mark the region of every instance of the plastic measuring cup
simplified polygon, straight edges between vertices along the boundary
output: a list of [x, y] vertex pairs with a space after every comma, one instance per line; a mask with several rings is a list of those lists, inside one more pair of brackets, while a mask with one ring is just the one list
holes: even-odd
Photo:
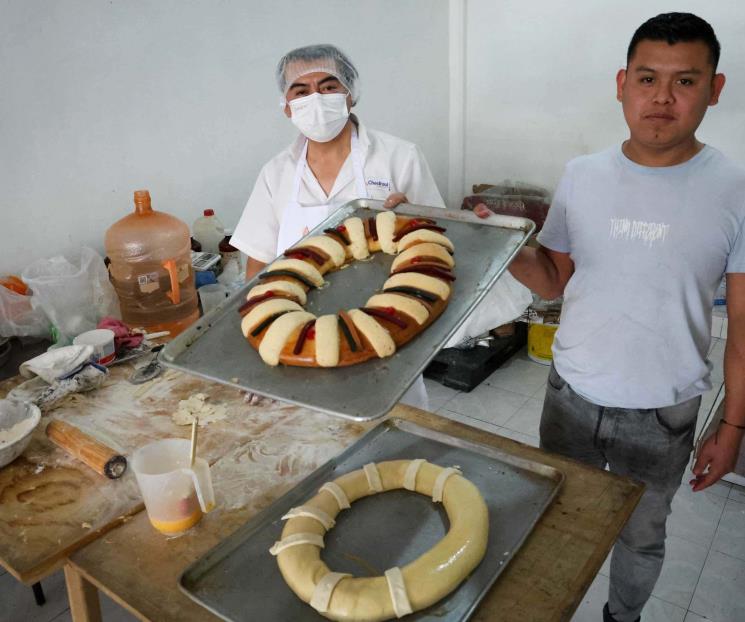
[[131, 464], [143, 497], [149, 519], [155, 528], [165, 534], [171, 535], [181, 533], [198, 523], [204, 513], [211, 511], [215, 504], [209, 466], [205, 459], [195, 458], [193, 468], [190, 468], [190, 441], [183, 439], [166, 439], [151, 443], [135, 451], [132, 457]]

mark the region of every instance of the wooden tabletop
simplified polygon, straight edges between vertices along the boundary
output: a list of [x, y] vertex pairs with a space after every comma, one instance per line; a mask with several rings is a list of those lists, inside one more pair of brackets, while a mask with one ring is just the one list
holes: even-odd
[[[181, 401], [196, 393], [206, 393], [209, 402], [226, 406], [227, 417], [199, 429], [199, 454], [211, 463], [242, 446], [250, 459], [252, 452], [274, 451], [284, 443], [293, 452], [277, 458], [277, 469], [292, 474], [305, 474], [341, 451], [371, 426], [341, 420], [296, 407], [269, 402], [257, 406], [247, 404], [238, 390], [170, 370], [158, 378], [143, 385], [133, 385], [127, 381], [133, 370], [129, 364], [111, 367], [104, 386], [91, 392], [69, 396], [43, 418], [24, 454], [0, 471], [0, 562], [16, 579], [31, 585], [63, 565], [65, 558], [79, 548], [95, 540], [144, 508], [131, 468], [121, 479], [109, 480], [70, 456], [46, 438], [45, 429], [51, 418], [67, 421], [127, 457], [141, 445], [162, 438], [189, 438], [189, 426], [177, 426], [171, 419]], [[17, 377], [0, 383], [0, 398], [22, 380]], [[248, 477], [246, 483], [252, 486], [261, 485]]]
[[[298, 408], [280, 428], [271, 424], [274, 414], [267, 412], [256, 415], [257, 428], [253, 437], [223, 453], [223, 457], [213, 465], [212, 474], [219, 508], [204, 517], [200, 524], [179, 538], [166, 538], [152, 528], [144, 511], [71, 556], [67, 565], [68, 587], [78, 595], [71, 604], [74, 620], [96, 620], [87, 608], [94, 596], [86, 586], [94, 585], [142, 619], [160, 621], [216, 620], [214, 616], [178, 590], [178, 579], [185, 568], [296, 484], [317, 467], [359, 437], [369, 427], [334, 419]], [[396, 406], [390, 415], [561, 469], [566, 478], [562, 489], [480, 606], [474, 620], [569, 621], [642, 493], [641, 484], [407, 406]], [[328, 436], [341, 435], [336, 446], [328, 445]]]

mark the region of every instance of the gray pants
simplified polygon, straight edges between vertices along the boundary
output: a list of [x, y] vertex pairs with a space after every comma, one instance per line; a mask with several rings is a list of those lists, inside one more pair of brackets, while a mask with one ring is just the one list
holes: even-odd
[[679, 486], [692, 449], [696, 420], [701, 400], [700, 396], [674, 406], [656, 409], [629, 409], [598, 406], [579, 396], [551, 366], [540, 426], [541, 447], [599, 468], [609, 467], [610, 471], [642, 482], [647, 486], [638, 505], [616, 542], [611, 559], [610, 584], [608, 605], [611, 615], [620, 622], [631, 622], [637, 619], [651, 594], [660, 573], [664, 557], [666, 531], [665, 526], [672, 499]]

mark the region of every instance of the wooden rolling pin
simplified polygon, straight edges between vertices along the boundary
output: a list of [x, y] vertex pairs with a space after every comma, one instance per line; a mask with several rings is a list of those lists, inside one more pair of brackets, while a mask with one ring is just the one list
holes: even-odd
[[63, 421], [53, 420], [47, 425], [46, 432], [47, 437], [71, 455], [79, 460], [100, 474], [112, 479], [120, 478], [126, 470], [127, 466], [126, 458], [74, 426]]

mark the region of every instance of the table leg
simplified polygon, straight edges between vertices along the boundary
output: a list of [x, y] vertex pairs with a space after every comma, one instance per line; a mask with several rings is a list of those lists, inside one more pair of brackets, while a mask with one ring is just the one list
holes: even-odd
[[64, 568], [64, 572], [71, 614], [73, 622], [102, 622], [100, 606], [97, 588], [86, 579], [76, 570], [68, 564]]

